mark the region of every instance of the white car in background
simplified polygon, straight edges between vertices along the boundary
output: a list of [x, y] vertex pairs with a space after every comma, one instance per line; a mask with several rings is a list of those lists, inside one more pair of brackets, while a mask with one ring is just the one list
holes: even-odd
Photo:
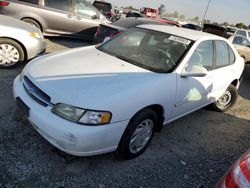
[[0, 15], [0, 68], [7, 68], [12, 67], [19, 62], [33, 58], [44, 51], [45, 51], [46, 45], [44, 40], [43, 35], [37, 28], [28, 24], [13, 18], [6, 16]]
[[246, 37], [249, 41], [250, 39], [250, 31], [249, 30], [241, 29], [237, 29], [235, 33], [236, 35], [240, 35]]
[[233, 35], [228, 38], [228, 39], [234, 46], [241, 56], [244, 58], [245, 62], [250, 62], [250, 42], [247, 38], [240, 35]]
[[86, 156], [115, 151], [117, 155], [125, 159], [135, 158], [144, 152], [151, 140], [155, 131], [160, 131], [163, 125], [210, 104], [218, 111], [224, 111], [236, 104], [237, 96], [237, 90], [244, 65], [243, 59], [226, 39], [210, 34], [191, 30], [160, 25], [141, 25], [134, 29], [128, 30], [99, 46], [84, 47], [60, 53], [43, 56], [34, 60], [28, 64], [14, 82], [14, 97], [33, 126], [43, 137], [56, 147], [70, 154], [80, 156]]

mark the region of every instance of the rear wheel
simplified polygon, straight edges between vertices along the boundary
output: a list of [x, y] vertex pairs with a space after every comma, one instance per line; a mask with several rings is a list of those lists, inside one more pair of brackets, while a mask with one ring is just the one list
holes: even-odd
[[41, 31], [42, 29], [39, 23], [36, 21], [32, 19], [28, 18], [25, 18], [21, 20], [37, 28]]
[[157, 116], [153, 110], [149, 109], [144, 109], [135, 115], [131, 120], [122, 137], [115, 155], [119, 158], [126, 159], [132, 159], [140, 155], [145, 151], [149, 144], [154, 134], [156, 126], [158, 122]]
[[227, 89], [223, 95], [223, 96], [219, 97], [221, 98], [219, 99], [212, 105], [215, 110], [221, 112], [223, 112], [227, 110], [233, 106], [234, 106], [236, 102], [238, 97], [238, 93], [237, 90], [234, 85], [231, 84]]
[[15, 41], [10, 39], [0, 39], [0, 68], [10, 68], [14, 66], [19, 62], [24, 61], [25, 57], [24, 56], [24, 51], [22, 47]]

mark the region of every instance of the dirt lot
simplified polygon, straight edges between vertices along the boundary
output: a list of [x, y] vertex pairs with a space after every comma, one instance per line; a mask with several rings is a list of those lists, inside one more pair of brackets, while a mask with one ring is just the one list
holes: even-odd
[[[239, 92], [240, 96], [237, 105], [227, 113], [220, 113], [211, 111], [208, 109], [203, 109], [176, 121], [166, 126], [160, 134], [156, 134], [151, 145], [145, 153], [140, 157], [136, 159], [128, 161], [117, 161], [112, 154], [108, 154], [90, 157], [74, 157], [61, 152], [56, 149], [41, 137], [31, 126], [27, 121], [21, 119], [16, 110], [14, 101], [12, 95], [12, 83], [14, 78], [21, 70], [24, 66], [20, 66], [12, 70], [0, 70], [0, 183], [0, 187], [97, 187], [101, 188], [108, 187], [195, 187], [214, 187], [219, 178], [223, 175], [228, 168], [250, 145], [250, 66], [246, 66], [244, 74], [244, 79]], [[86, 43], [69, 40], [51, 38], [48, 41], [48, 52], [86, 45]]]

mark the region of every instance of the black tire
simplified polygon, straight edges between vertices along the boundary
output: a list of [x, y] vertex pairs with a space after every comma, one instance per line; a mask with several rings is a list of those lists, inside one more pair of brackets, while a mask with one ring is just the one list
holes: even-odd
[[[228, 110], [229, 109], [234, 106], [237, 101], [238, 96], [238, 92], [235, 86], [231, 84], [227, 89], [225, 93], [220, 99], [214, 103], [212, 105], [213, 109], [219, 112], [223, 112]], [[219, 100], [220, 100], [224, 98], [222, 97], [226, 97], [226, 101], [227, 101], [226, 105], [220, 105], [221, 103]]]
[[37, 28], [41, 31], [42, 31], [42, 29], [39, 23], [36, 21], [32, 19], [28, 18], [25, 18], [21, 20], [31, 25], [36, 27]]
[[6, 64], [1, 64], [1, 63], [5, 63], [3, 62], [1, 62], [1, 58], [0, 57], [0, 68], [12, 68], [18, 64], [18, 63], [23, 61], [25, 60], [25, 56], [24, 49], [15, 41], [10, 39], [0, 38], [0, 51], [2, 50], [1, 45], [9, 45], [13, 47], [13, 49], [16, 49], [19, 55], [18, 60], [16, 62], [12, 61], [10, 62], [12, 63]]
[[[122, 137], [118, 146], [118, 148], [115, 154], [118, 159], [123, 159], [127, 160], [135, 158], [142, 154], [146, 149], [151, 141], [152, 138], [155, 132], [156, 126], [158, 122], [158, 119], [156, 114], [153, 110], [149, 109], [143, 109], [134, 116], [130, 121]], [[134, 131], [139, 129], [138, 128], [142, 125], [144, 121], [148, 121], [151, 120], [149, 121], [154, 123], [153, 124], [151, 135], [149, 139], [146, 139], [149, 141], [144, 141], [147, 143], [137, 152], [132, 152], [130, 148], [132, 148], [130, 146], [133, 134], [136, 132]]]

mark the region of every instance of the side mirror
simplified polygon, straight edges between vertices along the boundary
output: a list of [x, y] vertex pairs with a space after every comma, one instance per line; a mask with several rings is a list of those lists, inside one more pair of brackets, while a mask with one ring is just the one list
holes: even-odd
[[181, 77], [185, 78], [186, 77], [202, 77], [206, 76], [208, 72], [206, 68], [205, 68], [200, 65], [190, 65], [192, 66], [188, 66], [182, 71], [181, 76]]

